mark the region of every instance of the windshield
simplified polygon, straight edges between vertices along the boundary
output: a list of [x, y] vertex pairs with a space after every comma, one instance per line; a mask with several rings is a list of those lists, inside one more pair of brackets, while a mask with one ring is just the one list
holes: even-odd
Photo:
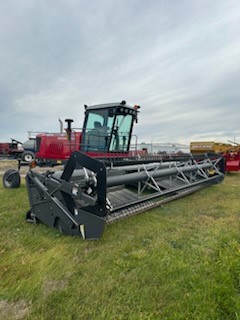
[[111, 152], [127, 152], [129, 147], [131, 130], [132, 128], [133, 116], [129, 114], [122, 112], [118, 111], [114, 108], [102, 109], [90, 110], [87, 115], [85, 126], [83, 133], [82, 142], [82, 148], [84, 151]]
[[109, 149], [109, 151], [119, 151], [119, 150], [124, 152], [128, 151], [128, 146], [130, 138], [130, 133], [132, 122], [132, 117], [131, 115], [127, 115], [123, 114], [125, 115], [117, 115], [115, 121], [114, 126], [112, 132], [112, 137]]

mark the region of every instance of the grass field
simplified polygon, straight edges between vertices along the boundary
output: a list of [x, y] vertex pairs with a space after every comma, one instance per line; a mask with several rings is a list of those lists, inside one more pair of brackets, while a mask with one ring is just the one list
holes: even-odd
[[0, 184], [0, 319], [85, 319], [176, 319], [223, 320], [240, 319], [240, 174], [228, 174], [223, 183], [202, 190], [192, 195], [134, 217], [119, 222], [107, 227], [103, 237], [100, 241], [84, 241], [78, 238], [65, 236], [41, 224], [36, 226], [25, 222], [25, 214], [29, 207], [25, 185], [15, 190], [5, 190]]

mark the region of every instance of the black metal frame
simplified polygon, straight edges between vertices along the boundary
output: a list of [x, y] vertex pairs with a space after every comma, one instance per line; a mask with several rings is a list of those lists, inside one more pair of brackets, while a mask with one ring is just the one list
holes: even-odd
[[[26, 217], [28, 222], [34, 222], [41, 221], [50, 227], [57, 228], [63, 233], [71, 235], [78, 235], [85, 239], [96, 239], [100, 238], [103, 232], [106, 220], [102, 217], [106, 215], [106, 170], [104, 165], [80, 152], [76, 151], [71, 156], [60, 178], [61, 179], [54, 178], [52, 173], [48, 172], [43, 175], [30, 170], [26, 177], [26, 181], [31, 208], [27, 213]], [[96, 177], [96, 199], [87, 195], [82, 193], [81, 185], [75, 183], [70, 180], [74, 171], [79, 165], [93, 171]], [[89, 205], [82, 207], [77, 203], [82, 200], [89, 203]]]
[[[43, 175], [29, 170], [26, 179], [31, 208], [27, 214], [27, 220], [33, 222], [41, 221], [51, 227], [58, 228], [61, 232], [71, 235], [79, 235], [86, 239], [97, 239], [101, 237], [105, 224], [140, 211], [156, 206], [163, 201], [174, 199], [198, 190], [203, 187], [221, 182], [224, 177], [224, 159], [215, 155], [189, 158], [184, 161], [175, 161], [164, 163], [159, 162], [155, 169], [155, 165], [145, 165], [140, 159], [138, 164], [141, 168], [136, 165], [132, 166], [125, 160], [125, 168], [120, 166], [106, 170], [105, 164], [76, 150], [71, 156], [62, 172], [47, 172]], [[137, 187], [137, 193], [127, 187], [129, 185]], [[153, 193], [144, 194], [143, 192], [147, 187]]]

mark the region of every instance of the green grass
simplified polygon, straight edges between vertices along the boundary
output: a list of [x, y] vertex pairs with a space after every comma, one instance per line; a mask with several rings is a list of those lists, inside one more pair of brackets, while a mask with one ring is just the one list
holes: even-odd
[[191, 319], [207, 320], [212, 319], [221, 320], [240, 319], [240, 174], [228, 174], [223, 183], [202, 190], [192, 195], [134, 217], [116, 223], [106, 228], [103, 238], [99, 241], [84, 241], [79, 238], [66, 236], [41, 224], [33, 225], [25, 222], [25, 214], [29, 207], [25, 185], [16, 190], [5, 190], [0, 184], [0, 319], [113, 319]]

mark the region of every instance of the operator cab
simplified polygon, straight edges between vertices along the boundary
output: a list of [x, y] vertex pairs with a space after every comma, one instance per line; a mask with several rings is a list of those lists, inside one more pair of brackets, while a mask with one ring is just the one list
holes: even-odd
[[115, 103], [92, 106], [85, 106], [85, 119], [83, 127], [81, 145], [80, 149], [84, 152], [111, 153], [127, 153], [129, 149], [133, 126], [134, 121], [137, 121], [137, 117], [139, 106], [135, 106], [132, 108], [123, 101], [120, 103]]

